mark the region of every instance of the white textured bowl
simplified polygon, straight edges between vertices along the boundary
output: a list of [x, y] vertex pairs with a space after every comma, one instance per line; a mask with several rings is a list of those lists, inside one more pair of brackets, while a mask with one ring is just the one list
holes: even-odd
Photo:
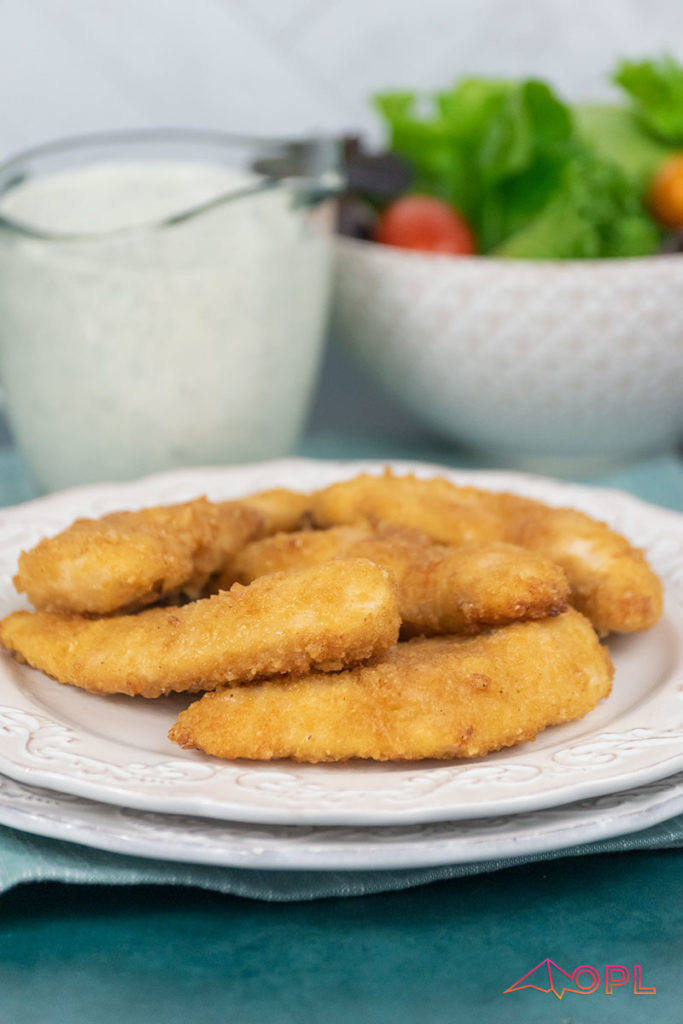
[[545, 262], [425, 254], [342, 238], [337, 243], [336, 285], [332, 326], [337, 337], [350, 348], [381, 385], [442, 434], [503, 463], [537, 465], [566, 462], [611, 463], [669, 449], [683, 436], [683, 256], [672, 255], [636, 259]]

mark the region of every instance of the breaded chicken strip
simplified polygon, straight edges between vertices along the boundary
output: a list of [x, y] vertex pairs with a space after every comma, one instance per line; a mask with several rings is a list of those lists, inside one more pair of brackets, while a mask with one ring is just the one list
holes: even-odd
[[217, 757], [265, 760], [284, 757], [309, 762], [370, 758], [378, 760], [473, 757], [530, 740], [547, 726], [582, 717], [609, 693], [613, 671], [607, 650], [601, 646], [589, 621], [572, 609], [558, 618], [515, 624], [478, 637], [422, 639], [400, 644], [372, 663], [334, 675], [314, 674], [224, 688], [206, 695], [181, 713], [168, 736], [182, 747], [198, 748]]
[[602, 635], [612, 631], [626, 633], [648, 629], [658, 621], [662, 611], [662, 585], [641, 552], [608, 526], [576, 510], [556, 508], [510, 494], [489, 492], [469, 487], [459, 487], [442, 478], [424, 480], [409, 476], [397, 477], [388, 472], [381, 476], [364, 475], [329, 487], [312, 496], [310, 512], [315, 524], [322, 526], [381, 520], [421, 529], [436, 541], [457, 546], [469, 539], [508, 541], [544, 555], [565, 569], [571, 588], [571, 603], [587, 615]]
[[602, 636], [611, 632], [630, 633], [648, 629], [658, 621], [662, 613], [663, 591], [661, 582], [649, 565], [642, 551], [630, 544], [628, 540], [605, 524], [571, 508], [553, 508], [518, 496], [502, 494], [498, 497], [506, 540], [547, 556], [564, 569], [571, 584], [571, 604], [588, 617]]
[[396, 641], [400, 625], [394, 584], [386, 571], [364, 560], [339, 560], [303, 570], [269, 575], [246, 587], [237, 584], [229, 591], [177, 608], [154, 608], [132, 615], [92, 620], [62, 613], [17, 611], [0, 622], [0, 643], [19, 659], [61, 681], [95, 692], [155, 697], [173, 691], [199, 691], [230, 681], [250, 680], [258, 676], [307, 671], [312, 667], [328, 672], [382, 653]]
[[288, 532], [298, 529], [310, 503], [310, 495], [282, 488], [278, 488], [247, 496], [241, 501], [257, 511], [261, 517], [262, 523], [260, 536], [268, 536], [275, 533]]
[[246, 584], [267, 573], [321, 563], [332, 558], [357, 557], [366, 558], [390, 570], [397, 583], [403, 636], [477, 632], [517, 620], [541, 618], [564, 612], [568, 606], [569, 587], [563, 571], [546, 557], [506, 543], [470, 544], [454, 548], [435, 544], [422, 532], [385, 524], [374, 531], [367, 525], [333, 527], [329, 529], [277, 534], [245, 546], [226, 566], [224, 584], [236, 580]]
[[226, 560], [244, 544], [262, 531], [262, 517], [256, 509], [239, 502], [226, 502], [218, 506], [203, 498], [184, 503], [108, 514], [99, 519], [80, 519], [55, 536], [41, 540], [34, 548], [21, 554], [14, 583], [17, 590], [26, 593], [36, 608], [47, 610], [99, 615], [121, 610], [131, 610], [157, 601], [166, 595], [180, 590], [195, 595], [211, 575], [221, 570]]
[[500, 540], [500, 521], [495, 509], [489, 511], [482, 502], [482, 491], [472, 487], [457, 487], [440, 477], [424, 480], [411, 476], [396, 476], [388, 471], [380, 476], [361, 474], [350, 480], [331, 485], [313, 494], [309, 500], [309, 512], [315, 525], [323, 527], [366, 521], [373, 525], [388, 522], [420, 530], [438, 543], [452, 545]]

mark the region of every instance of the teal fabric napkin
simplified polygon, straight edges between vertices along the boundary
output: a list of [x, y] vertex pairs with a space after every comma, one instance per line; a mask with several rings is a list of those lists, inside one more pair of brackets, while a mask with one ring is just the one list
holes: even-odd
[[[334, 896], [353, 896], [402, 889], [434, 881], [484, 873], [531, 862], [598, 853], [616, 853], [634, 850], [683, 848], [683, 815], [636, 833], [599, 842], [515, 858], [422, 869], [347, 872], [269, 871], [199, 866], [112, 854], [71, 843], [36, 836], [0, 826], [0, 893], [22, 883], [45, 881], [123, 885], [140, 883], [190, 886], [270, 901], [308, 900]], [[302, 445], [299, 454], [319, 458], [402, 458], [471, 468], [474, 464], [451, 448], [412, 446], [361, 437], [327, 435], [307, 438]], [[683, 460], [673, 455], [651, 459], [586, 482], [625, 490], [651, 502], [683, 512]], [[0, 448], [0, 505], [12, 504], [35, 497], [35, 490], [19, 456], [13, 448]]]
[[437, 881], [469, 876], [534, 862], [599, 853], [619, 853], [634, 850], [669, 849], [683, 848], [683, 819], [683, 814], [651, 828], [623, 837], [526, 856], [428, 868], [374, 871], [271, 871], [216, 867], [160, 861], [109, 853], [66, 842], [35, 836], [0, 826], [0, 893], [22, 883], [55, 881], [76, 884], [102, 884], [113, 885], [152, 884], [189, 886], [256, 899], [283, 902], [331, 897], [354, 896], [393, 891]]

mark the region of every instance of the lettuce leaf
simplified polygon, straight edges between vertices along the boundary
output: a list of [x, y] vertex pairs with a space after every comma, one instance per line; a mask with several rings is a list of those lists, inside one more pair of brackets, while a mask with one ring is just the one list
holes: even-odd
[[[635, 161], [622, 161], [595, 138], [592, 145], [585, 118], [578, 129], [572, 111], [544, 82], [469, 78], [429, 99], [410, 92], [383, 93], [374, 100], [387, 124], [390, 148], [411, 163], [415, 174], [414, 191], [442, 198], [462, 213], [475, 231], [480, 252], [528, 258], [573, 258], [641, 255], [655, 251], [659, 241], [658, 230], [642, 205], [644, 171], [634, 172]], [[637, 159], [650, 167], [654, 157], [641, 151]]]
[[643, 194], [647, 191], [656, 172], [667, 157], [676, 150], [676, 146], [657, 139], [643, 128], [641, 123], [629, 109], [614, 105], [582, 105], [574, 108], [575, 121], [580, 138], [602, 157], [614, 163], [639, 186]]
[[621, 86], [632, 98], [632, 108], [635, 115], [650, 132], [669, 143], [683, 143], [683, 67], [670, 56], [664, 56], [658, 59], [643, 61], [621, 61], [613, 77], [615, 83]]
[[455, 206], [473, 225], [482, 252], [490, 251], [544, 205], [556, 185], [574, 135], [570, 109], [559, 100], [545, 83], [534, 81], [508, 82], [491, 79], [464, 79], [451, 90], [436, 95], [423, 114], [416, 93], [384, 93], [374, 100], [388, 124], [391, 149], [412, 163], [416, 175], [415, 191], [437, 196]]
[[570, 259], [651, 255], [659, 246], [659, 230], [644, 210], [632, 181], [615, 166], [587, 151], [583, 151], [571, 159], [565, 167], [561, 184], [543, 210], [515, 235], [509, 238], [494, 251], [497, 256], [523, 258]]

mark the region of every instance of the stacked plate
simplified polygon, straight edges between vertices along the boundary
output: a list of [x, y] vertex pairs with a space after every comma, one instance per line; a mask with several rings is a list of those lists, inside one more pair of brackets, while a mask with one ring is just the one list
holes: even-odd
[[[451, 471], [432, 466], [393, 462], [394, 471], [446, 476], [458, 483], [524, 494], [557, 505], [570, 505], [607, 521], [644, 549], [665, 583], [667, 599], [664, 619], [649, 633], [609, 641], [616, 672], [612, 695], [582, 720], [546, 730], [536, 741], [483, 758], [453, 762], [319, 765], [219, 761], [197, 752], [181, 751], [167, 739], [167, 730], [189, 698], [179, 695], [154, 701], [121, 696], [100, 697], [57, 683], [4, 657], [0, 669], [0, 823], [26, 831], [117, 852], [168, 860], [259, 869], [368, 870], [419, 867], [502, 858], [554, 850], [639, 830], [683, 812], [683, 516], [641, 503], [628, 495], [507, 473]], [[127, 484], [76, 489], [4, 511], [0, 517], [0, 615], [24, 605], [10, 584], [19, 552], [81, 516], [183, 500], [203, 494], [222, 499], [282, 485], [307, 491], [362, 472], [380, 472], [385, 464], [284, 460], [250, 467], [181, 471]]]

